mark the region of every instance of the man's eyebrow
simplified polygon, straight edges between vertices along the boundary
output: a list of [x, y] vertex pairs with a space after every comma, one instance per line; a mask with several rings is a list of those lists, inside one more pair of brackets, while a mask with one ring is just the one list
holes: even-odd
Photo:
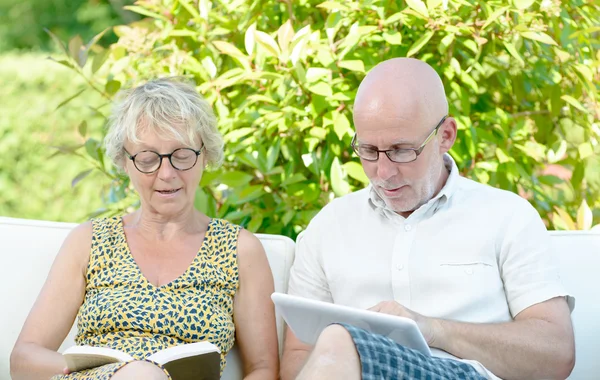
[[[417, 143], [409, 141], [405, 139], [399, 139], [397, 142], [390, 144], [388, 149], [402, 148], [403, 147], [409, 146], [413, 146]], [[380, 149], [380, 148], [372, 144], [365, 143], [360, 141], [361, 140], [357, 140], [358, 144], [362, 146], [371, 147], [375, 148]]]

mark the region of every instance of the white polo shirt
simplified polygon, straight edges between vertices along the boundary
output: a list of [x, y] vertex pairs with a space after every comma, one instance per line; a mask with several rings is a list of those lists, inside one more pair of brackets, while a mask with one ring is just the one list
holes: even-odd
[[[447, 154], [443, 159], [450, 172], [448, 180], [438, 195], [405, 218], [391, 210], [370, 186], [364, 189], [332, 201], [315, 216], [297, 243], [295, 262], [292, 267], [288, 293], [295, 295], [365, 309], [387, 300], [393, 300], [423, 315], [465, 322], [484, 323], [506, 322], [528, 307], [558, 296], [567, 296], [562, 285], [547, 231], [537, 211], [524, 199], [513, 193], [477, 183], [460, 176], [452, 158]], [[477, 362], [466, 360], [490, 379], [497, 378]], [[454, 357], [441, 350], [433, 350], [435, 356]], [[574, 308], [574, 298], [568, 297], [569, 307]]]

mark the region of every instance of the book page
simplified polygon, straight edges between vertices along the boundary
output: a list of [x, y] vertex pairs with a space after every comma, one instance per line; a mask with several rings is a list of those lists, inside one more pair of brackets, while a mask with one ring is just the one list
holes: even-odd
[[199, 342], [175, 346], [162, 350], [146, 358], [160, 364], [164, 364], [176, 360], [192, 356], [196, 356], [213, 352], [220, 353], [220, 348], [209, 342], [205, 341], [203, 342]]
[[67, 362], [67, 366], [71, 372], [97, 367], [108, 364], [134, 360], [134, 358], [126, 353], [111, 348], [86, 346], [73, 346], [64, 351], [63, 356]]

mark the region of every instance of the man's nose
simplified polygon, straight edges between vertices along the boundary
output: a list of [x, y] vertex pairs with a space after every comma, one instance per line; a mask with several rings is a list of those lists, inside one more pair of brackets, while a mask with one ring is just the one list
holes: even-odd
[[398, 170], [398, 164], [391, 161], [388, 156], [384, 153], [380, 153], [377, 162], [377, 173], [380, 180], [386, 180], [392, 177], [397, 174]]

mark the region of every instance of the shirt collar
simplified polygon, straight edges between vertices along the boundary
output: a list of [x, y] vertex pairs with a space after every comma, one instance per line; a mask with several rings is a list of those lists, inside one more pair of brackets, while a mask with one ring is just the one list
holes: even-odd
[[[456, 183], [459, 176], [458, 168], [455, 161], [447, 152], [443, 157], [444, 165], [449, 172], [449, 175], [444, 185], [438, 194], [414, 212], [416, 212], [423, 208], [429, 208], [435, 205], [435, 212], [454, 194], [456, 187]], [[384, 200], [377, 194], [372, 185], [368, 185], [369, 197], [368, 202], [372, 209], [390, 218], [400, 216], [397, 213], [387, 206]]]

